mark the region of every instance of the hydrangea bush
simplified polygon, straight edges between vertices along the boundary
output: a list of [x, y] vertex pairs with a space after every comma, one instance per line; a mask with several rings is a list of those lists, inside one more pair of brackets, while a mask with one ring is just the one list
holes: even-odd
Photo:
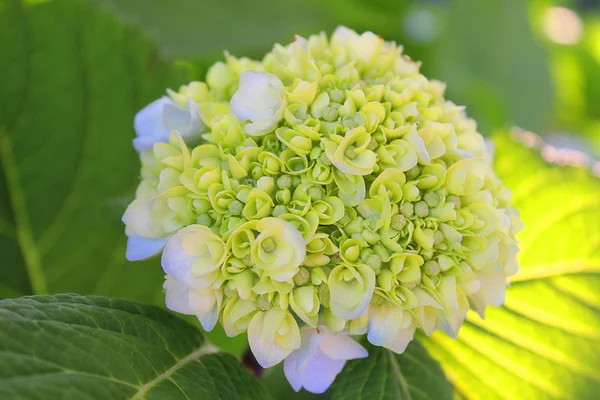
[[260, 62], [228, 55], [209, 69], [205, 82], [193, 82], [150, 104], [136, 115], [134, 147], [140, 152], [142, 181], [123, 218], [129, 240], [126, 257], [133, 261], [162, 252], [167, 307], [177, 312], [196, 315], [205, 330], [211, 330], [219, 320], [229, 337], [247, 332], [250, 347], [259, 363], [267, 369], [285, 359], [284, 371], [293, 388], [320, 393], [327, 389], [348, 359], [368, 356], [365, 349], [348, 336], [366, 334], [371, 343], [402, 354], [418, 328], [428, 335], [439, 329], [456, 336], [469, 308], [483, 316], [486, 306], [503, 304], [507, 277], [517, 272], [515, 235], [520, 228], [519, 216], [510, 205], [511, 194], [492, 170], [490, 152], [474, 121], [465, 116], [464, 108], [444, 99], [445, 84], [420, 75], [419, 64], [402, 54], [402, 48], [368, 31], [362, 35], [340, 26], [329, 40], [325, 34], [297, 38], [287, 46], [277, 45]]

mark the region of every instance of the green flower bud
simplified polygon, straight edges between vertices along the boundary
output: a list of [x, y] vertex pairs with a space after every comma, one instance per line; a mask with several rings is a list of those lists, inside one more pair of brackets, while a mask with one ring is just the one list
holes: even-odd
[[414, 241], [420, 246], [426, 250], [430, 250], [433, 249], [434, 240], [433, 235], [434, 237], [434, 232], [430, 229], [422, 229], [416, 225], [414, 235]]
[[343, 103], [345, 99], [345, 94], [342, 90], [336, 89], [334, 89], [329, 92], [329, 96], [331, 100], [337, 103]]
[[357, 264], [359, 262], [360, 256], [363, 246], [363, 242], [357, 239], [348, 239], [341, 243], [340, 250], [340, 257], [346, 262], [353, 265]]
[[304, 286], [293, 290], [290, 294], [289, 299], [290, 306], [296, 315], [303, 321], [309, 325], [314, 327], [318, 320], [318, 314], [320, 307], [320, 301], [314, 286]]
[[259, 179], [258, 179], [256, 184], [256, 188], [265, 192], [265, 193], [272, 194], [275, 188], [275, 182], [273, 178], [268, 176], [264, 176]]
[[302, 125], [298, 125], [293, 128], [295, 129], [283, 128], [278, 128], [276, 131], [277, 138], [287, 147], [298, 155], [308, 155], [311, 151], [313, 147], [312, 141], [320, 138], [321, 134], [319, 133], [311, 127]]
[[300, 268], [298, 272], [293, 278], [294, 283], [299, 286], [301, 286], [309, 282], [311, 274], [308, 269], [304, 268]]
[[243, 215], [247, 220], [254, 219], [259, 219], [264, 218], [270, 215], [274, 203], [270, 196], [264, 191], [257, 188], [251, 190], [246, 201], [246, 203], [243, 209]]
[[414, 212], [416, 216], [420, 218], [424, 218], [428, 216], [429, 214], [429, 208], [426, 202], [424, 201], [418, 201], [414, 206]]
[[288, 100], [291, 102], [294, 102], [306, 104], [311, 104], [314, 100], [316, 96], [318, 87], [318, 81], [311, 82], [303, 81], [299, 79], [295, 79], [294, 82], [295, 87], [292, 91], [288, 96]]
[[406, 179], [409, 181], [413, 181], [417, 179], [420, 176], [421, 172], [421, 167], [415, 164], [415, 166], [414, 166], [405, 172], [406, 176]]
[[460, 160], [448, 168], [446, 179], [444, 185], [448, 190], [448, 192], [454, 195], [472, 195], [482, 188], [485, 182], [487, 167], [484, 160], [480, 158], [468, 158]]
[[440, 265], [434, 260], [430, 260], [424, 263], [424, 273], [430, 276], [435, 276], [439, 274], [440, 270]]
[[337, 225], [342, 228], [346, 227], [350, 222], [355, 220], [357, 215], [355, 209], [353, 208], [345, 207], [344, 211], [344, 215], [342, 217], [338, 222]]
[[338, 189], [337, 197], [338, 197], [348, 206], [356, 206], [365, 198], [366, 192], [365, 182], [362, 176], [354, 175], [347, 175], [340, 171], [335, 171], [333, 175], [335, 183]]
[[324, 197], [324, 191], [321, 187], [315, 186], [313, 186], [309, 188], [307, 193], [311, 200], [322, 200]]
[[313, 210], [317, 212], [319, 219], [321, 225], [330, 225], [335, 223], [341, 219], [344, 214], [344, 205], [343, 201], [336, 197], [328, 197], [324, 200], [320, 200], [313, 202], [312, 206]]
[[402, 171], [407, 171], [414, 167], [417, 163], [417, 157], [415, 151], [407, 141], [401, 139], [392, 141], [391, 143], [377, 148], [377, 154], [382, 168], [393, 168]]
[[435, 245], [439, 245], [444, 241], [445, 237], [442, 231], [435, 231], [434, 236], [434, 243]]
[[422, 190], [426, 189], [429, 190], [435, 190], [441, 187], [444, 183], [446, 175], [446, 169], [443, 165], [439, 164], [430, 164], [432, 165], [427, 165], [421, 170], [421, 174], [418, 180], [417, 187]]
[[291, 200], [291, 193], [289, 189], [283, 189], [277, 191], [275, 197], [277, 203], [280, 204], [284, 204], [282, 205], [288, 204]]
[[[334, 178], [333, 173], [331, 167], [324, 164], [319, 158], [315, 163], [312, 169], [307, 172], [307, 178], [312, 182], [317, 184], [324, 185], [328, 184], [332, 182]], [[331, 163], [328, 161], [330, 165]]]
[[278, 217], [288, 212], [287, 208], [283, 205], [278, 205], [273, 209], [272, 214], [274, 217]]
[[411, 217], [414, 213], [414, 207], [412, 203], [406, 202], [400, 207], [400, 211], [403, 216], [407, 218]]
[[231, 215], [241, 215], [244, 206], [241, 202], [237, 200], [232, 200], [228, 205], [228, 210]]
[[297, 272], [306, 254], [306, 244], [300, 232], [290, 223], [278, 218], [263, 218], [256, 223], [256, 229], [260, 234], [256, 238], [252, 245], [251, 252], [253, 262], [259, 269], [263, 271], [263, 276], [269, 276], [275, 281], [283, 282], [292, 279]]
[[457, 209], [461, 208], [461, 201], [459, 196], [453, 195], [451, 195], [447, 197], [446, 201], [449, 203], [455, 204], [454, 205], [455, 207], [453, 208]]
[[245, 140], [245, 134], [238, 120], [231, 114], [225, 114], [217, 118], [217, 121], [212, 122], [211, 127], [211, 135], [206, 135], [209, 140], [216, 145], [219, 144], [224, 147], [233, 149], [240, 145]]
[[279, 216], [279, 218], [289, 222], [297, 228], [305, 239], [305, 240], [309, 240], [313, 235], [318, 227], [319, 223], [319, 218], [316, 212], [312, 211], [308, 211], [304, 216], [300, 216], [295, 214], [289, 213], [284, 214]]
[[369, 266], [375, 271], [379, 271], [380, 268], [382, 264], [382, 260], [380, 256], [376, 254], [373, 254], [367, 258], [366, 263]]
[[406, 179], [404, 173], [397, 169], [385, 169], [373, 182], [369, 190], [369, 195], [374, 198], [379, 192], [380, 188], [383, 187], [387, 196], [388, 196], [391, 202], [396, 203], [402, 201], [403, 195], [402, 186], [406, 183]]
[[450, 203], [446, 203], [441, 206], [430, 209], [430, 213], [431, 217], [435, 218], [442, 222], [452, 221], [455, 220], [457, 215], [454, 209], [454, 204]]
[[237, 297], [232, 297], [227, 302], [224, 307], [222, 316], [223, 320], [222, 321], [223, 327], [227, 336], [232, 337], [239, 335], [247, 330], [251, 320], [258, 310], [258, 306], [255, 302], [241, 299]]
[[277, 180], [277, 187], [280, 189], [289, 189], [292, 185], [292, 178], [290, 175], [284, 174], [280, 176], [279, 176]]
[[434, 207], [438, 206], [440, 199], [438, 195], [434, 192], [426, 192], [423, 197], [423, 199], [428, 206], [430, 207]]
[[389, 299], [398, 306], [404, 309], [412, 309], [417, 307], [419, 302], [418, 299], [412, 290], [404, 286], [399, 286], [394, 287], [389, 293]]
[[310, 281], [312, 285], [317, 286], [327, 282], [327, 275], [323, 269], [319, 267], [315, 268], [311, 268], [310, 270], [311, 274]]
[[417, 186], [415, 181], [411, 182], [409, 182], [404, 185], [403, 185], [402, 189], [404, 196], [404, 198], [408, 201], [412, 202], [416, 201], [419, 197], [420, 192]]
[[343, 138], [338, 136], [331, 136], [327, 139], [324, 139], [325, 143], [325, 151], [327, 156], [334, 166], [344, 173], [355, 175], [367, 175], [372, 172], [376, 161], [376, 157], [375, 153], [367, 148], [371, 139], [370, 135], [363, 126], [347, 132]]
[[270, 175], [274, 175], [278, 174], [281, 170], [283, 166], [282, 161], [274, 154], [266, 151], [261, 153], [258, 157], [258, 162], [262, 164], [262, 170], [263, 174]]
[[331, 271], [328, 281], [328, 285], [330, 293], [330, 307], [331, 311], [336, 317], [347, 320], [359, 317], [366, 309], [371, 299], [375, 285], [375, 273], [370, 267], [362, 265], [357, 266], [339, 265]]
[[386, 115], [386, 111], [382, 104], [378, 102], [369, 102], [362, 106], [360, 111], [366, 118], [367, 122], [365, 126], [367, 132], [373, 133], [380, 123], [384, 122]]
[[298, 175], [306, 172], [311, 166], [311, 164], [305, 155], [296, 154], [291, 150], [287, 149], [282, 152], [280, 158], [283, 163], [285, 167], [286, 172], [293, 175]]
[[343, 331], [346, 325], [346, 320], [335, 315], [331, 309], [325, 308], [321, 317], [324, 325], [328, 326], [333, 332], [339, 332]]
[[197, 216], [196, 221], [199, 224], [207, 227], [211, 227], [213, 225], [214, 221], [207, 213], [205, 213]]
[[406, 217], [403, 215], [397, 214], [392, 216], [391, 221], [391, 227], [394, 229], [399, 231], [403, 229], [406, 225]]
[[332, 122], [337, 120], [339, 116], [337, 109], [331, 107], [327, 107], [329, 108], [326, 108], [323, 114], [323, 118], [325, 121]]
[[421, 279], [421, 267], [424, 262], [422, 257], [418, 255], [409, 253], [396, 253], [390, 260], [390, 270], [399, 281], [405, 283]]

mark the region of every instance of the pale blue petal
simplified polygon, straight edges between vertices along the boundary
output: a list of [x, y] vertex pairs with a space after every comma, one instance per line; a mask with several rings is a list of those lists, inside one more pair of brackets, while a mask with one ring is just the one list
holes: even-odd
[[126, 255], [127, 260], [134, 261], [142, 260], [150, 257], [160, 252], [164, 247], [170, 238], [170, 236], [155, 239], [134, 235], [129, 235], [127, 244]]
[[303, 387], [308, 391], [317, 394], [324, 393], [331, 385], [344, 366], [346, 362], [345, 360], [335, 360], [331, 359], [318, 350], [309, 361], [306, 366], [302, 371], [303, 375]]
[[349, 360], [359, 358], [364, 358], [368, 356], [368, 353], [366, 349], [350, 337], [343, 334], [332, 334], [327, 336], [326, 336], [319, 346], [320, 351], [333, 360]]
[[163, 106], [174, 103], [168, 97], [164, 96], [149, 104], [137, 113], [134, 119], [134, 126], [137, 137], [134, 141], [134, 147], [139, 151], [150, 150], [155, 142], [162, 141], [169, 136], [170, 130], [163, 124]]

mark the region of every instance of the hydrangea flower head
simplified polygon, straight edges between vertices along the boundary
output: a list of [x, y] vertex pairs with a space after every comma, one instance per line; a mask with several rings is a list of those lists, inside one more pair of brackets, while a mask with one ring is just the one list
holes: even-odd
[[402, 54], [402, 48], [369, 32], [361, 34], [340, 26], [330, 39], [324, 34], [301, 38], [286, 46], [278, 45], [260, 61], [227, 56], [209, 69], [205, 82], [192, 82], [149, 105], [136, 116], [136, 148], [141, 152], [142, 182], [123, 219], [129, 239], [128, 259], [140, 259], [162, 251], [167, 306], [177, 312], [196, 315], [205, 329], [210, 331], [219, 320], [229, 337], [247, 332], [251, 350], [265, 369], [286, 359], [285, 373], [295, 389], [324, 392], [348, 359], [364, 357], [367, 351], [347, 336], [366, 334], [370, 343], [402, 353], [418, 328], [428, 334], [439, 329], [455, 336], [471, 308], [483, 316], [486, 306], [503, 304], [507, 277], [517, 272], [515, 235], [521, 227], [517, 212], [510, 205], [510, 193], [492, 169], [490, 149], [462, 108], [444, 99], [445, 84], [420, 75], [419, 64]]

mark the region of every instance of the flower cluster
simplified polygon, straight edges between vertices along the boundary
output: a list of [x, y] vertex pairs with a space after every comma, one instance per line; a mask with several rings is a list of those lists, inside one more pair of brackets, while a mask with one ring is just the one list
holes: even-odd
[[226, 61], [211, 66], [205, 82], [193, 82], [150, 104], [136, 116], [134, 146], [140, 151], [142, 183], [123, 218], [129, 239], [127, 257], [133, 261], [162, 251], [167, 307], [178, 312], [196, 315], [206, 331], [220, 321], [227, 335], [234, 336], [247, 332], [250, 346], [259, 363], [266, 368], [286, 359], [285, 372], [294, 388], [323, 392], [348, 359], [366, 356], [366, 350], [347, 336], [366, 334], [370, 343], [402, 353], [418, 328], [429, 334], [438, 328], [455, 336], [470, 307], [483, 315], [486, 306], [503, 304], [507, 277], [517, 272], [515, 235], [520, 228], [519, 216], [510, 205], [510, 193], [492, 170], [490, 149], [462, 108], [444, 99], [444, 83], [429, 80], [419, 73], [419, 64], [402, 54], [402, 48], [369, 32], [361, 35], [340, 26], [329, 40], [324, 34], [297, 39], [288, 46], [277, 45], [261, 62], [226, 55]]

